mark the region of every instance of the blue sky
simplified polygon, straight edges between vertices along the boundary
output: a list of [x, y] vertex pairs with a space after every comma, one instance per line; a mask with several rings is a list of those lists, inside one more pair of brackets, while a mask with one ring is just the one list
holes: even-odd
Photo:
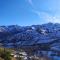
[[56, 23], [60, 23], [60, 0], [0, 0], [0, 25], [17, 25], [15, 24], [23, 26], [27, 25], [31, 25], [36, 24], [34, 25], [41, 24], [42, 24], [50, 22]]

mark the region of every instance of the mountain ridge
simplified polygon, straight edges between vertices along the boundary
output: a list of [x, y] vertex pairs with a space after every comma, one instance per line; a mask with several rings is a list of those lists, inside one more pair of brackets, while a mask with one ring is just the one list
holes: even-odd
[[[31, 42], [31, 44], [33, 44], [32, 42], [34, 42], [34, 41], [39, 41], [35, 43], [36, 44], [36, 43], [43, 43], [43, 42], [46, 43], [50, 41], [53, 41], [53, 39], [60, 38], [60, 24], [57, 23], [53, 24], [53, 23], [42, 24], [42, 25], [31, 25], [31, 26], [24, 26], [24, 27], [23, 26], [18, 26], [18, 25], [10, 25], [10, 26], [0, 26], [0, 43], [3, 43], [4, 44], [4, 43], [7, 44], [7, 43], [14, 43], [14, 40], [13, 39], [15, 39], [15, 41], [19, 41], [22, 40], [23, 41], [23, 40], [28, 40], [28, 41], [26, 41], [26, 43], [24, 42], [25, 44], [28, 43], [29, 41]], [[6, 43], [6, 42], [8, 42]], [[30, 39], [30, 40], [29, 40]], [[3, 42], [2, 42], [3, 41]]]
[[33, 51], [43, 51], [43, 55], [45, 50], [45, 54], [47, 50], [48, 52], [49, 50], [48, 54], [49, 58], [50, 56], [50, 55], [55, 53], [55, 56], [59, 56], [58, 55], [60, 51], [60, 24], [56, 23], [55, 24], [51, 23], [47, 23], [47, 24], [38, 25], [24, 26], [13, 25], [7, 26], [0, 26], [0, 47], [11, 48], [17, 48], [15, 49], [20, 48], [21, 48], [25, 50], [26, 50], [30, 51], [28, 50], [33, 49]]

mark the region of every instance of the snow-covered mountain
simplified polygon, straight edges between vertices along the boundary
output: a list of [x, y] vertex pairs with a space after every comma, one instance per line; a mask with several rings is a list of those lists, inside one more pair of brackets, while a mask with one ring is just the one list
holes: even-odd
[[[33, 44], [31, 45], [35, 44], [46, 43], [51, 42], [57, 39], [60, 39], [60, 24], [55, 23], [57, 24], [49, 23], [48, 24], [36, 25], [28, 26], [22, 27], [17, 25], [5, 26], [0, 26], [0, 42], [2, 43], [9, 44], [7, 43], [12, 43], [17, 42], [15, 43], [23, 41], [22, 44], [23, 45], [25, 45], [27, 42], [28, 44], [26, 45], [30, 44]], [[35, 41], [36, 41], [36, 42], [35, 43]], [[25, 44], [23, 44], [23, 43], [24, 43]]]
[[10, 48], [15, 47], [15, 48], [18, 47], [22, 47], [26, 46], [27, 47], [32, 46], [30, 47], [34, 46], [38, 46], [39, 49], [44, 50], [55, 50], [53, 51], [57, 52], [55, 51], [60, 52], [60, 24], [56, 23], [55, 24], [51, 23], [47, 23], [47, 24], [38, 25], [26, 26], [10, 25], [12, 26], [0, 26], [0, 46], [3, 47], [1, 46]]

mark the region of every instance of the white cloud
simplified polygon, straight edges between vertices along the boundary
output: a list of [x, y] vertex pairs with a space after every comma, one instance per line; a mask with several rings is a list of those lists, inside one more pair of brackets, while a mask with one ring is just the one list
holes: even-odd
[[34, 11], [33, 9], [33, 11], [38, 17], [39, 15], [39, 19], [40, 17], [43, 21], [48, 22], [56, 23], [60, 23], [60, 16], [56, 15], [54, 16], [49, 14], [45, 12]]
[[31, 0], [26, 0], [29, 4], [33, 6], [33, 1]]
[[28, 0], [29, 3], [32, 4], [33, 4], [32, 0]]
[[[60, 15], [54, 15], [54, 16], [49, 14], [46, 12], [41, 12], [34, 9], [36, 9], [34, 5], [33, 4], [33, 0], [26, 0], [33, 8], [32, 12], [36, 14], [39, 18], [45, 22], [49, 22], [56, 23], [60, 23]], [[53, 9], [49, 7], [49, 10], [51, 10]]]

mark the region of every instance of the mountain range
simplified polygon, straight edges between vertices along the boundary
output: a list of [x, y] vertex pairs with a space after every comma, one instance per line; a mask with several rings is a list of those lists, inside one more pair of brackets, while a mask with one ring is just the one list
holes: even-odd
[[48, 23], [46, 24], [38, 25], [24, 26], [13, 25], [7, 26], [0, 26], [0, 47], [13, 48], [13, 47], [18, 48], [16, 47], [20, 48], [26, 46], [24, 47], [29, 47], [32, 46], [30, 47], [35, 46], [39, 46], [40, 48], [38, 49], [45, 50], [50, 50], [48, 49], [60, 52], [60, 24], [58, 23], [53, 24], [55, 23]]

